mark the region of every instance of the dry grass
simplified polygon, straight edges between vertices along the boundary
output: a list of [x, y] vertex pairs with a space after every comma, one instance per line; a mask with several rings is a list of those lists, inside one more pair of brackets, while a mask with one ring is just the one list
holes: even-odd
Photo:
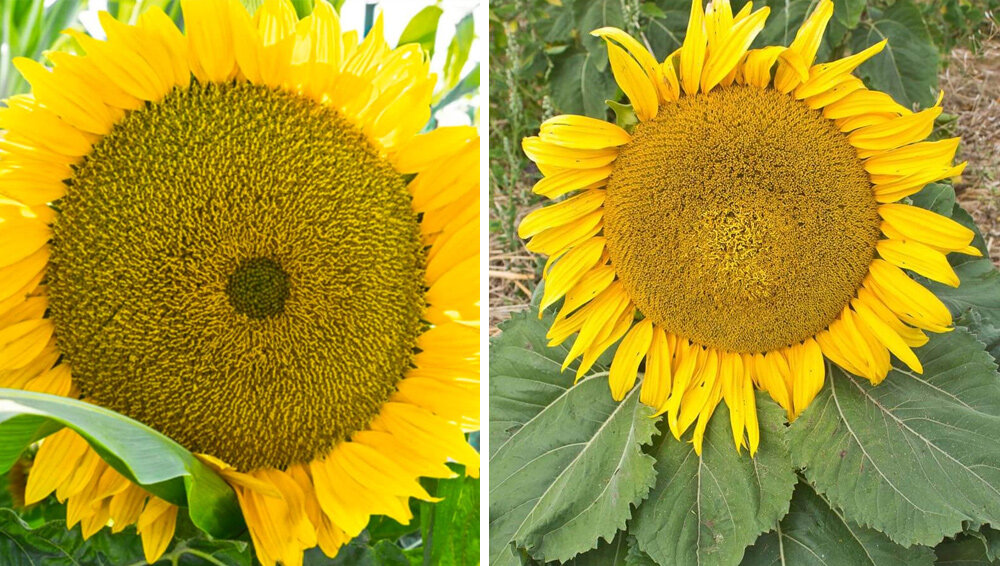
[[[974, 218], [986, 239], [991, 259], [1000, 267], [1000, 31], [983, 42], [983, 49], [977, 55], [959, 47], [950, 54], [948, 65], [940, 74], [941, 88], [945, 91], [944, 112], [958, 116], [948, 127], [949, 134], [961, 136], [960, 158], [970, 163], [956, 187], [959, 202]], [[538, 269], [538, 259], [519, 243], [510, 244], [496, 234], [490, 234], [490, 335], [499, 332], [497, 325], [512, 313], [528, 308]], [[520, 194], [528, 194], [531, 174], [525, 173], [524, 187], [518, 187]], [[505, 209], [505, 202], [494, 202], [491, 211]], [[524, 205], [518, 214], [518, 221], [530, 208]], [[494, 194], [494, 199], [504, 199], [508, 197]]]
[[955, 49], [951, 54], [947, 66], [940, 75], [941, 87], [945, 92], [944, 112], [958, 116], [951, 128], [952, 133], [961, 137], [960, 158], [969, 162], [960, 182], [955, 186], [959, 202], [975, 219], [986, 240], [991, 259], [1000, 267], [1000, 30], [996, 30], [993, 36], [984, 42], [982, 51], [975, 55], [964, 49]]

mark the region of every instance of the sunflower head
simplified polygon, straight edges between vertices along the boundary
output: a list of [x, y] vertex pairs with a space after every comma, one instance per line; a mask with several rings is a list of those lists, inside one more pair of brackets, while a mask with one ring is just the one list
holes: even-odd
[[[0, 112], [0, 234], [0, 385], [71, 396], [118, 411], [169, 436], [216, 468], [234, 487], [262, 563], [300, 564], [303, 550], [318, 544], [331, 557], [377, 513], [409, 523], [409, 497], [431, 498], [416, 479], [451, 476], [449, 458], [478, 473], [478, 456], [462, 435], [478, 426], [478, 138], [473, 127], [441, 128], [418, 134], [428, 121], [435, 78], [419, 46], [388, 47], [379, 18], [365, 38], [342, 30], [334, 8], [320, 0], [312, 14], [300, 20], [287, 0], [268, 0], [252, 15], [236, 0], [184, 0], [185, 34], [161, 11], [151, 8], [132, 27], [101, 14], [107, 42], [72, 32], [86, 55], [50, 54], [51, 68], [23, 58], [14, 63], [32, 86], [32, 94], [12, 98]], [[151, 563], [171, 540], [177, 509], [119, 476], [73, 431], [62, 431], [44, 441], [27, 484], [29, 503], [53, 492], [69, 503], [69, 525], [82, 521], [86, 537], [111, 521], [117, 529], [137, 523]]]
[[755, 453], [759, 439], [753, 389], [765, 389], [793, 420], [810, 404], [825, 380], [825, 358], [877, 385], [887, 375], [892, 355], [918, 373], [923, 370], [912, 350], [928, 341], [924, 331], [946, 332], [953, 324], [948, 309], [903, 269], [954, 287], [960, 283], [945, 256], [950, 252], [974, 254], [973, 232], [947, 218], [900, 201], [932, 182], [958, 175], [965, 165], [952, 165], [959, 139], [927, 141], [941, 105], [913, 112], [882, 92], [869, 90], [852, 71], [884, 48], [885, 41], [834, 62], [815, 63], [818, 47], [834, 7], [830, 0], [819, 2], [789, 45], [748, 49], [766, 22], [768, 7], [753, 11], [750, 3], [734, 15], [728, 1], [693, 1], [683, 46], [660, 59], [620, 29], [601, 28], [592, 33], [606, 40], [612, 73], [640, 121], [629, 131], [592, 117], [561, 115], [543, 122], [539, 136], [524, 139], [523, 149], [544, 174], [533, 191], [557, 202], [530, 213], [518, 227], [530, 250], [548, 255], [541, 309], [563, 301], [548, 335], [552, 346], [576, 336], [563, 367], [582, 357], [576, 369], [578, 377], [620, 339], [608, 378], [613, 397], [620, 400], [636, 383], [639, 365], [646, 363], [640, 399], [663, 414], [677, 439], [694, 424], [693, 442], [699, 454], [706, 425], [719, 401], [728, 404], [735, 445]]

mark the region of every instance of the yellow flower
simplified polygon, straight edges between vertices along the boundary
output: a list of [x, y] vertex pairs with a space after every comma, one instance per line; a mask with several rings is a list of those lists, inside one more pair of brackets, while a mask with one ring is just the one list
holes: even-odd
[[[53, 70], [23, 58], [14, 63], [33, 87], [30, 95], [12, 97], [0, 115], [0, 287], [0, 386], [75, 397], [121, 412], [171, 437], [215, 467], [236, 491], [261, 563], [301, 564], [303, 551], [318, 544], [331, 557], [377, 513], [409, 523], [409, 497], [431, 500], [417, 478], [453, 476], [445, 462], [455, 460], [478, 475], [478, 455], [462, 434], [479, 428], [478, 137], [473, 127], [440, 128], [418, 135], [428, 120], [435, 79], [418, 45], [387, 46], [380, 18], [365, 39], [340, 29], [337, 13], [323, 0], [301, 21], [287, 0], [269, 0], [251, 17], [237, 0], [183, 0], [185, 35], [158, 9], [147, 11], [133, 27], [102, 14], [107, 42], [72, 32], [87, 55], [48, 54]], [[136, 523], [148, 562], [155, 562], [171, 540], [178, 509], [118, 475], [77, 433], [65, 429], [42, 441], [27, 483], [28, 503], [54, 492], [67, 506], [68, 526], [80, 523], [87, 537], [111, 522], [115, 531]]]
[[640, 399], [663, 414], [677, 439], [694, 424], [693, 443], [699, 454], [707, 421], [721, 400], [728, 404], [735, 444], [755, 453], [759, 441], [754, 388], [765, 389], [793, 420], [809, 405], [824, 383], [826, 358], [877, 385], [888, 374], [891, 353], [915, 371], [923, 369], [912, 349], [928, 341], [923, 331], [946, 332], [952, 327], [950, 312], [932, 293], [908, 277], [901, 267], [953, 287], [960, 283], [945, 257], [951, 251], [977, 255], [971, 231], [946, 217], [899, 202], [931, 182], [958, 175], [965, 165], [952, 166], [959, 139], [924, 142], [941, 110], [940, 105], [914, 113], [881, 92], [869, 90], [851, 72], [883, 48], [885, 41], [833, 63], [813, 63], [834, 4], [822, 0], [789, 45], [747, 50], [764, 25], [769, 8], [732, 13], [728, 0], [714, 1], [703, 11], [701, 0], [694, 0], [684, 45], [661, 61], [621, 29], [603, 28], [592, 32], [606, 41], [613, 74], [640, 120], [632, 132], [593, 118], [563, 115], [544, 121], [538, 136], [523, 140], [523, 149], [544, 174], [533, 191], [548, 198], [570, 197], [530, 213], [518, 227], [530, 250], [548, 255], [541, 309], [564, 300], [548, 335], [553, 346], [577, 334], [563, 368], [582, 356], [576, 375], [581, 377], [604, 351], [621, 339], [608, 374], [612, 396], [619, 401], [636, 383], [638, 366], [646, 359]]

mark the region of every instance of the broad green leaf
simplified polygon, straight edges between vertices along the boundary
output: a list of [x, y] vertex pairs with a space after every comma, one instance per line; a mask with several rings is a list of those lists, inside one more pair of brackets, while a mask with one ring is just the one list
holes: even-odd
[[659, 0], [656, 4], [659, 13], [655, 17], [651, 17], [644, 30], [645, 37], [654, 56], [659, 60], [664, 60], [668, 55], [681, 46], [686, 32], [691, 6], [691, 2], [684, 0]]
[[946, 539], [935, 547], [936, 561], [933, 563], [937, 566], [988, 566], [995, 564], [987, 557], [987, 548], [983, 540], [977, 537], [961, 533], [955, 537]]
[[595, 61], [607, 59], [606, 48], [601, 45], [585, 53], [576, 53], [560, 61], [553, 71], [550, 86], [554, 105], [557, 113], [580, 114], [605, 120], [607, 114], [606, 100], [615, 97], [618, 88], [609, 70], [600, 70]]
[[625, 560], [626, 566], [658, 566], [656, 562], [651, 559], [646, 553], [641, 550], [635, 536], [630, 534], [627, 539], [628, 551]]
[[[770, 9], [770, 13], [764, 28], [755, 40], [752, 46], [759, 47], [774, 45], [780, 45], [787, 46], [791, 43], [804, 19], [815, 7], [819, 3], [815, 0], [766, 0], [765, 2], [753, 4], [755, 9], [766, 4]], [[746, 2], [741, 2], [739, 8]]]
[[900, 545], [934, 544], [944, 536], [960, 531], [964, 520], [986, 523], [1000, 521], [1000, 445], [1000, 383], [993, 360], [975, 337], [960, 327], [948, 333], [931, 335], [929, 343], [915, 351], [923, 364], [924, 374], [894, 368], [882, 384], [875, 387], [829, 363], [826, 384], [812, 404], [789, 429], [794, 462], [826, 498], [860, 524], [879, 529]]
[[986, 344], [986, 349], [993, 357], [995, 361], [1000, 362], [1000, 273], [988, 258], [980, 258], [964, 262], [956, 266], [955, 270], [960, 280], [960, 287], [954, 288], [928, 281], [924, 283], [947, 305], [953, 316], [956, 325], [963, 326], [976, 335], [977, 339]]
[[789, 511], [775, 530], [762, 537], [747, 553], [741, 565], [746, 566], [758, 566], [786, 564], [795, 565], [816, 564], [864, 566], [931, 566], [935, 560], [932, 548], [924, 546], [902, 547], [878, 531], [860, 526], [835, 509], [807, 483], [800, 482], [796, 487]]
[[925, 108], [932, 105], [937, 95], [937, 78], [939, 54], [931, 39], [919, 9], [909, 0], [898, 0], [871, 21], [866, 21], [852, 34], [851, 45], [854, 52], [858, 52], [884, 39], [889, 41], [883, 51], [859, 67], [857, 71], [868, 87], [886, 92], [903, 105], [909, 107], [915, 104]]
[[340, 549], [336, 557], [332, 559], [328, 558], [317, 548], [310, 549], [304, 554], [303, 566], [410, 566], [411, 562], [401, 548], [388, 541], [382, 540], [370, 546], [367, 537], [363, 534]]
[[427, 53], [429, 58], [433, 56], [439, 19], [443, 11], [440, 7], [433, 5], [424, 8], [413, 17], [404, 29], [396, 45], [416, 43]]
[[845, 36], [850, 31], [856, 28], [860, 22], [862, 14], [866, 6], [866, 0], [833, 0], [834, 6], [833, 15], [829, 24], [827, 33], [828, 39], [835, 43], [839, 43]]
[[131, 480], [171, 503], [187, 506], [192, 520], [198, 527], [216, 537], [225, 538], [237, 535], [245, 529], [239, 506], [233, 491], [224, 480], [179, 444], [149, 427], [105, 408], [68, 398], [10, 389], [0, 389], [0, 470], [7, 471], [20, 453], [30, 444], [64, 426], [70, 427], [86, 439], [108, 464]]
[[638, 389], [634, 389], [620, 404], [611, 399], [605, 365], [598, 365], [574, 386], [572, 371], [560, 372], [560, 364], [566, 348], [546, 348], [544, 335], [551, 318], [539, 322], [531, 313], [519, 313], [503, 326], [504, 331], [491, 347], [490, 412], [491, 423], [490, 494], [490, 563], [498, 566], [521, 563], [517, 547], [526, 549], [535, 559], [564, 561], [596, 547], [600, 538], [610, 542], [631, 515], [630, 507], [643, 499], [654, 483], [653, 458], [642, 453], [641, 446], [649, 442], [656, 428], [651, 409], [638, 403]]
[[451, 89], [457, 84], [461, 77], [461, 72], [468, 59], [471, 45], [475, 37], [473, 13], [469, 13], [460, 20], [456, 27], [455, 34], [448, 47], [447, 54], [444, 66], [443, 83], [445, 89]]
[[0, 564], [7, 566], [117, 566], [136, 563], [142, 558], [142, 549], [140, 540], [134, 529], [130, 528], [120, 533], [112, 534], [109, 529], [103, 529], [85, 541], [82, 536], [80, 525], [68, 530], [64, 521], [51, 521], [33, 528], [10, 509], [0, 509]]
[[[604, 43], [602, 39], [592, 36], [589, 32], [604, 27], [614, 27], [625, 29], [626, 23], [623, 11], [624, 3], [620, 0], [585, 0], [576, 4], [579, 17], [577, 27], [584, 46], [589, 52], [594, 52], [596, 47]], [[601, 71], [610, 74], [609, 64], [605, 51], [605, 57], [594, 62], [595, 66]]]
[[690, 440], [677, 441], [670, 433], [661, 434], [648, 452], [656, 459], [657, 484], [639, 508], [629, 526], [641, 549], [658, 563], [678, 566], [702, 564], [737, 564], [748, 546], [762, 533], [772, 528], [787, 511], [796, 481], [784, 432], [784, 411], [764, 394], [758, 394], [756, 402], [760, 426], [760, 446], [754, 458], [745, 452], [738, 453], [733, 443], [728, 408], [720, 402], [706, 430], [702, 455], [698, 457]]
[[625, 531], [619, 531], [613, 540], [609, 542], [600, 539], [596, 548], [573, 558], [563, 564], [567, 566], [628, 566], [626, 560], [628, 552], [627, 537]]
[[436, 503], [425, 503], [421, 516], [427, 527], [423, 529], [424, 563], [446, 566], [474, 566], [478, 564], [480, 547], [479, 542], [479, 480], [460, 473], [460, 477], [438, 480], [432, 493], [443, 500]]

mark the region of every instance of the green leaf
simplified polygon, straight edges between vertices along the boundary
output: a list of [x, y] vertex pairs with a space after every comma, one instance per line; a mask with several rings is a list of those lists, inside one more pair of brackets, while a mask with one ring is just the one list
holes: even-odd
[[314, 4], [313, 0], [291, 0], [292, 5], [295, 9], [296, 13], [299, 18], [303, 18], [311, 14], [313, 10]]
[[134, 563], [142, 558], [141, 542], [134, 529], [130, 528], [120, 533], [112, 534], [109, 529], [103, 529], [84, 542], [79, 524], [68, 531], [65, 521], [52, 521], [33, 528], [10, 509], [0, 509], [0, 564], [7, 566], [35, 565], [56, 566], [117, 566]]
[[630, 507], [643, 499], [654, 483], [653, 458], [642, 453], [641, 446], [649, 442], [656, 428], [651, 409], [638, 403], [638, 387], [619, 404], [610, 398], [605, 365], [598, 365], [574, 387], [572, 373], [559, 371], [565, 348], [546, 348], [544, 336], [552, 317], [540, 322], [531, 313], [520, 313], [503, 326], [504, 331], [491, 349], [490, 364], [491, 433], [490, 484], [490, 563], [498, 566], [521, 563], [515, 546], [526, 549], [535, 559], [564, 561], [597, 546], [599, 537], [610, 542], [632, 513]]
[[369, 547], [369, 540], [362, 534], [340, 549], [336, 557], [332, 559], [328, 558], [317, 548], [310, 549], [304, 554], [303, 566], [410, 566], [410, 562], [403, 550], [391, 542], [382, 540]]
[[233, 537], [243, 531], [245, 526], [235, 494], [224, 480], [179, 444], [149, 427], [122, 415], [98, 406], [68, 398], [10, 389], [0, 389], [0, 463], [0, 471], [7, 471], [21, 452], [30, 444], [64, 426], [71, 428], [84, 437], [106, 462], [132, 481], [171, 503], [187, 506], [192, 520], [199, 528], [219, 538]]
[[554, 69], [550, 83], [552, 98], [556, 111], [560, 113], [579, 114], [601, 119], [607, 117], [607, 108], [605, 100], [615, 97], [618, 88], [610, 72], [600, 70], [596, 62], [607, 58], [605, 46], [599, 46], [585, 53], [576, 53], [560, 61]]
[[427, 503], [421, 517], [427, 517], [427, 527], [423, 534], [424, 558], [426, 563], [444, 566], [476, 566], [479, 562], [479, 479], [469, 478], [460, 472], [460, 476], [450, 479], [438, 480], [433, 494], [443, 500], [436, 503]]
[[644, 31], [653, 54], [660, 60], [664, 59], [681, 45], [686, 32], [691, 6], [691, 2], [684, 0], [659, 0], [658, 8], [662, 14], [650, 20]]
[[933, 563], [937, 566], [988, 566], [994, 563], [988, 558], [984, 541], [977, 537], [964, 534], [960, 534], [954, 538], [946, 539], [934, 548], [937, 560]]
[[886, 533], [894, 541], [904, 545], [937, 543], [942, 537], [961, 530], [964, 519], [983, 523], [1000, 521], [1000, 442], [1000, 382], [993, 359], [984, 351], [982, 343], [963, 328], [944, 334], [932, 334], [929, 343], [916, 351], [925, 369], [923, 375], [895, 368], [877, 388], [828, 362], [826, 385], [807, 410], [789, 428], [794, 461], [824, 496], [855, 521]]
[[475, 37], [474, 28], [474, 19], [473, 14], [469, 13], [460, 20], [456, 27], [455, 34], [448, 46], [446, 60], [444, 65], [443, 82], [445, 89], [451, 89], [457, 84], [461, 77], [461, 72], [468, 59], [471, 45]]
[[870, 88], [886, 92], [903, 105], [909, 107], [915, 104], [925, 108], [933, 105], [937, 92], [938, 52], [928, 32], [919, 9], [909, 0], [898, 0], [872, 21], [863, 23], [852, 35], [851, 46], [854, 52], [858, 52], [884, 39], [888, 39], [888, 43], [882, 52], [873, 57], [858, 68], [858, 73]]
[[597, 548], [575, 557], [564, 563], [567, 566], [627, 566], [628, 545], [626, 541], [627, 537], [625, 531], [619, 531], [613, 540], [609, 543], [601, 539], [598, 543]]
[[397, 45], [416, 43], [427, 53], [429, 58], [433, 56], [439, 19], [443, 11], [440, 7], [432, 5], [424, 8], [413, 17], [402, 32]]
[[[597, 46], [603, 44], [604, 40], [591, 35], [590, 32], [603, 27], [627, 28], [623, 12], [623, 2], [619, 0], [587, 0], [578, 4], [586, 6], [579, 18], [577, 27], [584, 46], [587, 50], [593, 52]], [[597, 68], [603, 72], [608, 69], [608, 60], [606, 55], [600, 60], [595, 62]]]
[[863, 566], [930, 566], [934, 561], [934, 553], [928, 546], [903, 547], [893, 542], [883, 534], [875, 530], [859, 526], [839, 511], [832, 508], [829, 503], [808, 484], [800, 482], [796, 487], [788, 514], [782, 519], [778, 528], [760, 539], [747, 553], [741, 564], [745, 566], [759, 566], [782, 563], [782, 555], [785, 564], [819, 564]]
[[836, 44], [840, 42], [848, 33], [856, 28], [860, 22], [863, 13], [866, 6], [866, 0], [833, 0], [834, 6], [833, 15], [829, 24], [827, 34], [829, 40]]
[[928, 281], [923, 283], [929, 288], [942, 300], [952, 313], [956, 325], [963, 326], [976, 335], [977, 339], [986, 344], [986, 348], [996, 362], [1000, 362], [1000, 273], [988, 258], [979, 258], [959, 264], [954, 268], [960, 280], [960, 287], [954, 288]]
[[805, 18], [817, 4], [812, 0], [766, 0], [763, 4], [771, 8], [770, 14], [764, 28], [755, 40], [753, 45], [758, 48], [767, 45], [778, 45], [789, 46]]
[[634, 536], [629, 535], [627, 539], [628, 551], [625, 560], [626, 566], [658, 566], [656, 562], [640, 549], [637, 541]]
[[784, 431], [784, 411], [764, 394], [757, 394], [757, 405], [761, 442], [755, 457], [737, 451], [733, 443], [728, 408], [721, 402], [707, 427], [701, 458], [696, 454], [691, 441], [678, 441], [668, 433], [661, 434], [649, 451], [656, 459], [657, 482], [652, 492], [639, 508], [629, 526], [641, 549], [658, 563], [681, 566], [691, 564], [737, 564], [748, 546], [762, 533], [772, 528], [787, 511], [796, 480]]
[[438, 101], [433, 105], [432, 112], [434, 113], [451, 103], [467, 95], [477, 92], [480, 86], [480, 65], [476, 64], [455, 87], [449, 91]]

